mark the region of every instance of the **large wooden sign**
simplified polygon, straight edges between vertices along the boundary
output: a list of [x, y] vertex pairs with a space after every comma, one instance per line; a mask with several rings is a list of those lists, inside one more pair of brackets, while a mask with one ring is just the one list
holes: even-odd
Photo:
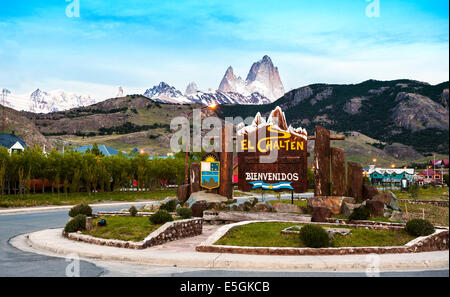
[[[266, 122], [258, 113], [252, 125], [239, 129], [237, 139], [240, 150], [238, 153], [238, 164], [239, 168], [238, 177], [238, 188], [243, 191], [247, 191], [255, 189], [259, 189], [281, 191], [293, 191], [297, 193], [307, 192], [307, 135], [306, 130], [299, 128], [295, 129], [287, 125], [284, 114], [278, 106], [271, 114]], [[262, 162], [263, 158], [268, 158], [273, 150], [277, 150], [276, 159], [271, 160], [267, 163]]]

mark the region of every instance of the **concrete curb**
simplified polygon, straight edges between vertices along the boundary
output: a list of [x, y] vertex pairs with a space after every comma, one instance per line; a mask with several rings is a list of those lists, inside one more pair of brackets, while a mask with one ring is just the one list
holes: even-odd
[[[263, 270], [304, 271], [365, 271], [372, 266], [374, 255], [319, 256], [279, 256], [203, 253], [192, 251], [184, 251], [166, 250], [156, 247], [143, 250], [134, 250], [94, 245], [81, 242], [76, 242], [63, 238], [61, 234], [62, 229], [50, 229], [19, 236], [11, 240], [11, 244], [21, 249], [20, 241], [26, 241], [27, 246], [37, 253], [60, 257], [76, 254], [81, 258], [87, 260], [117, 261], [151, 265], [205, 268], [248, 269]], [[449, 256], [448, 251], [438, 251], [412, 254], [388, 254], [378, 255], [380, 271], [435, 269], [449, 269]]]
[[[34, 213], [49, 212], [65, 210], [71, 209], [75, 205], [67, 205], [63, 206], [57, 206], [35, 207], [22, 208], [0, 209], [0, 215], [6, 215], [21, 214]], [[125, 202], [117, 202], [94, 204], [89, 204], [92, 208], [105, 207], [115, 206], [128, 205], [138, 205], [147, 204], [155, 200], [149, 200], [147, 201]]]

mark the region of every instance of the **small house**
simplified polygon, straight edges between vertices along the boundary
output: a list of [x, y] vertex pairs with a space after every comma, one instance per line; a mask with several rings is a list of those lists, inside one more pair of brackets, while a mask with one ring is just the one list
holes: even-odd
[[14, 134], [0, 134], [0, 146], [6, 147], [7, 148], [9, 153], [19, 152], [23, 152], [27, 146], [25, 142]]

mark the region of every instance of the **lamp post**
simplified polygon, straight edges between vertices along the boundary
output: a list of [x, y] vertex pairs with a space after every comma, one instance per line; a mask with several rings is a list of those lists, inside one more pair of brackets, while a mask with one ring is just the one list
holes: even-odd
[[[189, 138], [190, 132], [190, 126], [188, 131], [187, 131], [186, 150], [185, 170], [185, 184], [188, 184], [189, 180], [188, 172], [189, 162], [189, 150], [190, 136]], [[200, 111], [203, 111], [205, 109], [215, 110], [217, 106], [217, 104], [215, 103], [211, 103], [210, 105], [200, 108]], [[187, 117], [189, 118], [189, 116], [193, 114], [193, 111], [189, 111], [191, 112], [187, 113]]]

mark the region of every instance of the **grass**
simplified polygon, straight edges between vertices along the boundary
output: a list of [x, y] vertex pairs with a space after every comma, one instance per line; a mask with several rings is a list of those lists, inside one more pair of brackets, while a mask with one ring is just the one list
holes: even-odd
[[85, 202], [90, 204], [94, 203], [114, 201], [133, 202], [140, 200], [162, 200], [167, 197], [176, 195], [176, 189], [164, 189], [160, 190], [156, 190], [148, 192], [112, 192], [91, 194], [90, 196], [86, 193], [73, 193], [65, 195], [64, 193], [59, 194], [45, 193], [22, 195], [5, 195], [0, 198], [0, 207], [6, 208], [13, 207], [29, 207], [38, 206], [61, 205], [73, 205]]
[[425, 214], [425, 219], [430, 221], [432, 224], [442, 226], [449, 226], [449, 207], [442, 207], [433, 205], [425, 204], [400, 203], [400, 207], [405, 211], [407, 206], [408, 213], [411, 219], [414, 218], [422, 218], [423, 214], [423, 209]]
[[[252, 247], [305, 247], [297, 234], [280, 234], [282, 230], [293, 225], [302, 225], [297, 223], [276, 223], [268, 222], [266, 223], [254, 223], [241, 226], [234, 228], [227, 234], [216, 242], [215, 245], [249, 246]], [[370, 230], [362, 229], [348, 228], [352, 230], [352, 234], [344, 236], [340, 235], [336, 235], [331, 247], [353, 247], [376, 246], [401, 246], [414, 239], [415, 237], [408, 234], [404, 231]]]
[[[272, 204], [273, 206], [276, 202], [277, 203], [291, 204], [291, 199], [282, 199], [280, 200], [269, 200], [268, 202]], [[296, 205], [300, 207], [305, 208], [307, 207], [307, 201], [305, 200], [300, 200], [294, 199], [294, 205]]]
[[[385, 217], [381, 216], [382, 217], [371, 217], [367, 220], [371, 221], [382, 222], [397, 223], [401, 223], [401, 221], [393, 221], [389, 220], [389, 217]], [[337, 215], [333, 215], [332, 218], [337, 219], [348, 219], [348, 216], [347, 216], [340, 214], [335, 214]]]
[[[420, 187], [417, 199], [420, 200], [449, 200], [449, 187], [430, 187], [426, 188]], [[399, 190], [392, 190], [392, 192], [396, 195], [398, 199], [413, 199], [409, 193], [407, 192], [402, 192]]]
[[88, 235], [101, 238], [108, 239], [116, 239], [126, 241], [133, 241], [137, 242], [141, 241], [146, 238], [149, 234], [160, 227], [162, 225], [154, 225], [150, 222], [148, 217], [136, 217], [126, 216], [122, 217], [116, 216], [104, 216], [106, 217], [97, 218], [93, 220], [93, 224], [102, 218], [106, 220], [108, 226], [101, 227], [95, 226], [92, 230], [88, 231], [84, 231], [81, 233]]

